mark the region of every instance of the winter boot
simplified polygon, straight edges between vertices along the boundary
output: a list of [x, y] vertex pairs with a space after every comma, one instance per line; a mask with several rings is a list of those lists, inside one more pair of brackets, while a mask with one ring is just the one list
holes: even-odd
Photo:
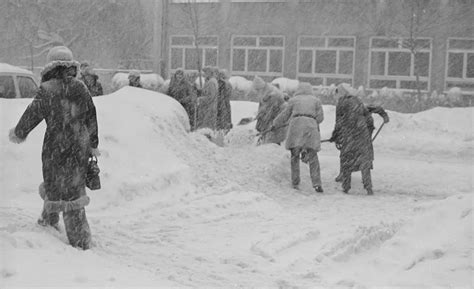
[[373, 195], [373, 190], [370, 188], [367, 189], [367, 194], [369, 195]]
[[323, 193], [324, 192], [322, 186], [318, 185], [314, 186], [315, 191], [318, 193]]

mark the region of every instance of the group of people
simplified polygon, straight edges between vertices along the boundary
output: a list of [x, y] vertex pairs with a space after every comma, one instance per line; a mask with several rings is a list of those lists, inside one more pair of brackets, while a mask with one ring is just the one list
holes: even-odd
[[[300, 183], [300, 160], [309, 164], [311, 180], [314, 190], [319, 193], [323, 192], [318, 156], [321, 146], [321, 139], [319, 125], [325, 119], [320, 99], [314, 95], [312, 87], [309, 83], [301, 82], [294, 96], [285, 101], [285, 96], [279, 89], [266, 82], [256, 75], [252, 84], [254, 90], [258, 92], [259, 102], [256, 128], [260, 136], [260, 142], [281, 144], [286, 138], [285, 146], [291, 153], [291, 179], [293, 187], [297, 189]], [[375, 127], [372, 113], [377, 113], [382, 117], [385, 123], [389, 121], [389, 117], [383, 108], [379, 106], [366, 106], [357, 95], [357, 91], [344, 82], [337, 87], [335, 93], [337, 98], [335, 127], [331, 137], [328, 141], [335, 143], [340, 152], [340, 173], [336, 178], [336, 182], [342, 182], [343, 193], [348, 193], [351, 187], [351, 172], [361, 171], [364, 187], [369, 195], [373, 194], [370, 170], [373, 168], [374, 153], [372, 143], [372, 135]]]
[[[83, 249], [88, 249], [91, 245], [91, 234], [84, 207], [90, 203], [86, 191], [87, 170], [89, 158], [98, 156], [99, 137], [96, 110], [92, 96], [102, 92], [101, 86], [87, 64], [82, 66], [73, 58], [71, 50], [64, 46], [52, 47], [47, 56], [47, 64], [41, 73], [41, 84], [31, 104], [27, 107], [16, 126], [10, 130], [9, 138], [12, 143], [21, 143], [38, 124], [45, 119], [46, 127], [42, 151], [42, 164], [43, 182], [39, 189], [44, 205], [38, 224], [58, 228], [59, 215], [62, 211], [67, 236], [71, 245]], [[311, 84], [301, 82], [294, 96], [288, 99], [280, 90], [256, 76], [252, 82], [260, 100], [256, 128], [259, 132], [263, 143], [282, 143], [286, 138], [286, 148], [291, 151], [291, 177], [293, 186], [297, 188], [300, 182], [300, 160], [309, 164], [312, 184], [316, 192], [323, 193], [318, 156], [321, 146], [319, 126], [324, 119], [321, 101], [314, 95]], [[344, 193], [349, 191], [352, 171], [362, 171], [364, 185], [369, 194], [373, 194], [370, 173], [374, 157], [371, 136], [374, 129], [371, 113], [379, 113], [388, 123], [388, 116], [381, 107], [365, 106], [350, 86], [342, 83], [337, 89], [338, 101], [336, 109], [336, 124], [330, 141], [334, 142], [340, 151], [340, 175], [337, 180], [342, 182]], [[191, 129], [206, 128], [228, 131], [232, 128], [230, 101], [232, 90], [226, 71], [211, 67], [203, 68], [205, 79], [202, 86], [193, 85], [187, 77], [183, 69], [177, 69], [171, 79], [168, 94], [182, 104], [189, 117]], [[129, 79], [131, 85], [140, 85], [139, 75], [132, 73]]]
[[177, 100], [183, 106], [189, 117], [190, 125], [192, 130], [203, 128], [208, 128], [217, 131], [222, 131], [227, 132], [232, 128], [230, 100], [232, 93], [232, 87], [228, 79], [227, 72], [214, 67], [204, 67], [203, 70], [204, 79], [202, 84], [197, 85], [189, 79], [184, 70], [180, 68], [175, 71], [171, 78], [167, 94]]

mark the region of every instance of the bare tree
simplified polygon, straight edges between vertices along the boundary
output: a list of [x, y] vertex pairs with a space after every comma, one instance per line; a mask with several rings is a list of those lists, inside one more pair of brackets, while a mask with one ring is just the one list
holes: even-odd
[[199, 82], [199, 86], [201, 89], [203, 85], [202, 82], [201, 73], [202, 69], [201, 56], [199, 44], [200, 40], [200, 22], [199, 6], [196, 0], [185, 0], [182, 7], [184, 12], [187, 16], [188, 23], [194, 37], [194, 42], [195, 52], [197, 56], [197, 64], [196, 62], [198, 73]]

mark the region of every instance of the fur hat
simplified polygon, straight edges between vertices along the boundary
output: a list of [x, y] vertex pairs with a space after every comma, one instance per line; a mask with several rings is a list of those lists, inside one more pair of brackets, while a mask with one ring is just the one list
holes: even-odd
[[298, 85], [298, 87], [295, 93], [295, 97], [297, 95], [314, 95], [313, 90], [313, 89], [310, 83], [306, 82], [300, 82]]
[[255, 89], [262, 89], [266, 86], [266, 82], [260, 77], [259, 76], [255, 76], [252, 83], [252, 87]]
[[42, 76], [59, 66], [64, 66], [69, 67], [74, 66], [79, 70], [80, 65], [78, 61], [73, 60], [73, 56], [72, 51], [68, 48], [64, 46], [56, 46], [51, 48], [47, 56], [47, 63], [43, 69], [41, 73]]

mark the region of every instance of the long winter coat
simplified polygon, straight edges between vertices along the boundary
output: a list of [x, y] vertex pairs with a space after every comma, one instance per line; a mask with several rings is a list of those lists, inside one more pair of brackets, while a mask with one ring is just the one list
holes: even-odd
[[320, 151], [320, 136], [319, 125], [324, 119], [324, 115], [321, 102], [317, 97], [313, 95], [311, 86], [309, 84], [309, 87], [300, 89], [296, 92], [295, 96], [290, 99], [287, 106], [277, 117], [272, 124], [277, 127], [285, 123], [289, 120], [289, 125], [285, 146], [288, 150], [295, 148], [312, 149], [316, 151]]
[[170, 82], [170, 85], [167, 94], [172, 97], [180, 103], [183, 107], [187, 113], [190, 121], [191, 128], [193, 129], [195, 124], [196, 97], [195, 90], [191, 83], [187, 80], [183, 78], [179, 82], [174, 76]]
[[218, 84], [216, 79], [213, 77], [208, 79], [204, 85], [202, 92], [202, 96], [198, 98], [198, 108], [197, 110], [198, 114], [196, 126], [198, 128], [209, 128], [213, 130], [217, 128], [217, 108], [218, 88]]
[[49, 201], [63, 200], [68, 201], [74, 200], [85, 194], [85, 181], [90, 148], [98, 148], [98, 130], [95, 106], [86, 86], [81, 81], [69, 76], [66, 80], [52, 79], [42, 83], [33, 101], [27, 108], [20, 119], [14, 131], [18, 138], [23, 139], [44, 119], [47, 125], [42, 150], [42, 167], [44, 183]]
[[218, 91], [219, 89], [217, 104], [217, 130], [228, 130], [232, 128], [231, 111], [230, 99], [232, 94], [232, 87], [229, 81], [225, 79], [218, 79]]
[[341, 147], [341, 167], [342, 171], [348, 171], [353, 172], [365, 169], [372, 169], [372, 165], [374, 158], [374, 153], [371, 138], [371, 130], [370, 125], [373, 121], [371, 114], [367, 108], [357, 96], [348, 95], [340, 98], [336, 107], [336, 121], [335, 128], [332, 135], [332, 139]]
[[263, 93], [260, 98], [257, 116], [256, 130], [261, 133], [263, 133], [263, 139], [265, 143], [280, 143], [285, 140], [287, 128], [286, 124], [282, 124], [282, 126], [278, 127], [274, 130], [270, 130], [274, 120], [279, 114], [286, 107], [286, 103], [284, 100], [283, 95], [279, 90], [274, 87], [267, 84], [265, 89]]

